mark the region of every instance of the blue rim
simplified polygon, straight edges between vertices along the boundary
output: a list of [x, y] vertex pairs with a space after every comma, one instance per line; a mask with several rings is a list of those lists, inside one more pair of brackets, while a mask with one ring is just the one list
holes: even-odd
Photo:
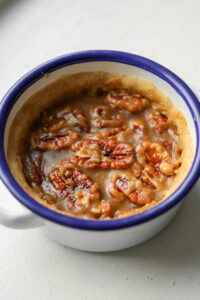
[[[3, 182], [16, 199], [35, 213], [48, 220], [59, 224], [75, 228], [91, 230], [111, 230], [123, 228], [136, 225], [145, 222], [162, 214], [180, 202], [182, 198], [186, 195], [193, 186], [198, 178], [200, 167], [200, 151], [198, 151], [200, 138], [200, 107], [197, 98], [189, 87], [178, 77], [172, 72], [159, 64], [141, 56], [123, 52], [106, 50], [90, 50], [64, 55], [53, 59], [37, 67], [28, 73], [17, 82], [7, 93], [2, 100], [0, 106], [0, 176]], [[21, 94], [36, 81], [40, 79], [46, 73], [50, 73], [65, 66], [80, 63], [91, 62], [93, 61], [108, 61], [121, 63], [135, 66], [146, 70], [154, 74], [168, 82], [180, 95], [187, 105], [193, 118], [197, 137], [197, 143], [194, 161], [192, 166], [187, 176], [184, 181], [178, 189], [164, 201], [153, 208], [137, 215], [131, 216], [126, 218], [100, 221], [79, 219], [63, 215], [49, 209], [43, 206], [28, 195], [18, 184], [13, 177], [6, 162], [3, 144], [4, 138], [4, 130], [8, 116], [13, 106]]]

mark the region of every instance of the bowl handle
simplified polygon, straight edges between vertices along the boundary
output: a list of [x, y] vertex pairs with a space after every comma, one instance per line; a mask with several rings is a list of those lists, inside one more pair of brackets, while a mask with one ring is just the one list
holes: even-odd
[[17, 229], [27, 229], [39, 227], [44, 225], [44, 220], [35, 214], [30, 211], [25, 207], [18, 202], [7, 189], [0, 179], [0, 224], [10, 228]]

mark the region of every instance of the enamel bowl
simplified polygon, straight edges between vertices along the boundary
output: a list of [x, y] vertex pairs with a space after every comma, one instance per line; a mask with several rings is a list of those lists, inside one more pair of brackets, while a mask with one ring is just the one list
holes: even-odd
[[[7, 93], [2, 100], [0, 107], [0, 185], [1, 195], [0, 212], [0, 223], [8, 227], [25, 229], [28, 228], [40, 227], [43, 232], [51, 238], [62, 244], [78, 249], [90, 251], [110, 251], [124, 249], [140, 243], [148, 239], [156, 234], [160, 231], [170, 222], [177, 212], [183, 202], [184, 197], [193, 186], [199, 176], [200, 164], [199, 138], [200, 134], [200, 107], [197, 98], [192, 90], [178, 77], [173, 73], [164, 67], [146, 58], [131, 54], [122, 52], [101, 50], [87, 51], [65, 55], [54, 59], [43, 64], [35, 68], [18, 81]], [[184, 115], [188, 125], [193, 140], [195, 151], [195, 157], [191, 168], [187, 176], [178, 189], [165, 200], [156, 206], [140, 214], [120, 219], [99, 221], [78, 219], [60, 214], [43, 206], [32, 198], [21, 188], [13, 177], [6, 162], [6, 153], [8, 134], [10, 125], [17, 112], [29, 97], [48, 84], [58, 79], [61, 75], [82, 72], [95, 71], [101, 70], [113, 73], [123, 73], [145, 78], [149, 80], [170, 97], [174, 104]]]

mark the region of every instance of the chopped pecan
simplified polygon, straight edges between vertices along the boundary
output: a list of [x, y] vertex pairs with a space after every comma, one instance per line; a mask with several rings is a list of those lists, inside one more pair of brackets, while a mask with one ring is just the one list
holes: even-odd
[[76, 168], [73, 164], [66, 160], [58, 162], [51, 171], [49, 175], [49, 179], [54, 188], [58, 191], [59, 195], [64, 201], [64, 205], [70, 209], [75, 209], [73, 208], [80, 209], [87, 208], [90, 206], [90, 202], [97, 201], [99, 200], [99, 189], [97, 185], [85, 174]]
[[107, 105], [98, 105], [92, 109], [92, 115], [93, 119], [92, 122], [94, 126], [98, 128], [113, 127], [119, 126], [122, 122], [123, 120], [123, 116], [120, 112], [113, 108]]
[[141, 94], [134, 93], [130, 95], [126, 92], [113, 92], [115, 91], [108, 93], [108, 94], [106, 98], [107, 102], [118, 108], [127, 110], [131, 112], [139, 112], [141, 111], [149, 105], [149, 101], [145, 98], [140, 95]]
[[155, 167], [159, 168], [160, 171], [165, 175], [174, 175], [174, 164], [173, 166], [172, 158], [168, 151], [161, 145], [157, 143], [145, 142], [141, 143], [136, 146], [136, 155], [138, 162], [142, 164], [144, 167], [147, 163]]
[[53, 135], [49, 135], [39, 138], [35, 138], [34, 136], [31, 140], [31, 144], [33, 149], [42, 150], [40, 151], [53, 150], [58, 150], [64, 148], [66, 148], [70, 146], [78, 139], [79, 135], [77, 132], [73, 131], [65, 131], [63, 132], [59, 132]]
[[72, 151], [76, 152], [74, 157], [71, 158], [71, 161], [77, 164], [82, 167], [89, 168], [100, 168], [104, 169], [111, 168], [126, 168], [134, 162], [134, 149], [131, 145], [123, 143], [119, 143], [114, 141], [108, 141], [108, 142], [101, 140], [83, 140], [76, 142], [72, 147]]
[[118, 172], [114, 174], [113, 174], [111, 178], [112, 187], [109, 190], [110, 195], [119, 201], [122, 201], [124, 197], [129, 199], [129, 200], [135, 204], [140, 205], [144, 205], [151, 202], [152, 200], [152, 191], [148, 188], [143, 185], [141, 181], [136, 178], [131, 172]]
[[146, 114], [146, 118], [149, 123], [150, 127], [152, 127], [156, 132], [160, 134], [165, 131], [169, 128], [168, 123], [168, 119], [166, 115], [164, 113], [154, 110], [155, 111], [151, 111]]

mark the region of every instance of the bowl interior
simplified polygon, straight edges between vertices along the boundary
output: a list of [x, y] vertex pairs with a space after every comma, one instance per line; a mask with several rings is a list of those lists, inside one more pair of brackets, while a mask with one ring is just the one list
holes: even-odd
[[63, 67], [59, 69], [54, 71], [38, 80], [25, 90], [21, 95], [18, 100], [13, 106], [8, 118], [6, 125], [4, 137], [4, 145], [5, 153], [7, 153], [8, 139], [8, 135], [10, 126], [17, 112], [23, 105], [27, 99], [42, 88], [60, 78], [64, 74], [71, 74], [81, 72], [98, 71], [100, 70], [112, 73], [123, 73], [125, 74], [144, 78], [152, 82], [155, 86], [166, 94], [170, 98], [173, 103], [183, 114], [185, 118], [193, 140], [194, 149], [196, 149], [196, 132], [194, 123], [192, 115], [189, 108], [186, 103], [176, 89], [167, 82], [158, 76], [144, 69], [134, 66], [116, 62], [100, 61], [98, 62], [92, 62], [80, 63]]

